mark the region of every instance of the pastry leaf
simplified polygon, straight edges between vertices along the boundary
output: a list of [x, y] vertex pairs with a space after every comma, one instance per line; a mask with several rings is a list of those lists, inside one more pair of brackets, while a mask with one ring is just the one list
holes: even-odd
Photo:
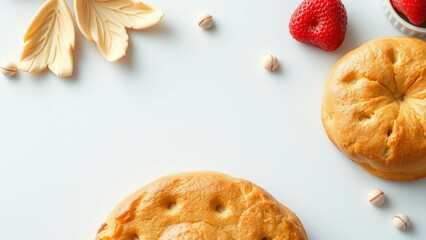
[[48, 67], [54, 74], [60, 77], [68, 77], [72, 75], [73, 69], [73, 52], [75, 41], [75, 31], [72, 16], [69, 8], [64, 0], [48, 0], [39, 10], [33, 19], [25, 35], [24, 42], [24, 48], [21, 56], [20, 69], [29, 72], [40, 72]]
[[152, 26], [159, 22], [163, 16], [162, 12], [143, 3], [132, 0], [75, 0], [74, 5], [77, 23], [81, 31], [88, 40], [96, 42], [99, 49], [105, 58], [109, 61], [116, 61], [123, 57], [126, 53], [128, 45], [128, 35], [125, 28], [140, 29], [144, 29]]

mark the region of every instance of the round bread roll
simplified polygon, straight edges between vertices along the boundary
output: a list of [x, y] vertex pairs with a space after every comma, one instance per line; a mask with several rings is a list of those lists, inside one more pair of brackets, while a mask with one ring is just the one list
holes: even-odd
[[415, 180], [426, 176], [426, 42], [419, 39], [407, 37], [389, 37], [372, 40], [348, 53], [337, 62], [329, 75], [325, 86], [322, 109], [322, 121], [328, 136], [335, 146], [355, 162], [372, 174], [386, 179], [400, 181]]
[[308, 239], [301, 223], [295, 214], [277, 201], [261, 188], [245, 180], [233, 178], [226, 175], [214, 172], [196, 172], [173, 175], [162, 178], [140, 189], [123, 200], [110, 215], [100, 228], [96, 236], [96, 240], [216, 240], [301, 240]]

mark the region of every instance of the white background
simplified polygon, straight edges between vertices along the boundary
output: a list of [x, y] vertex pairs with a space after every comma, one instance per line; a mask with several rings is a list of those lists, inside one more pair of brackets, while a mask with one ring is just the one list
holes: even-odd
[[[130, 31], [131, 43], [125, 58], [116, 63], [108, 63], [98, 51], [94, 43], [89, 43], [77, 30], [74, 77], [67, 80], [57, 78], [48, 72], [38, 75], [21, 73], [14, 79], [0, 78], [0, 240], [42, 239], [80, 240], [93, 239], [97, 229], [116, 203], [132, 191], [163, 175], [182, 171], [201, 170], [216, 170], [247, 179], [263, 187], [299, 216], [310, 238], [323, 240], [396, 239], [426, 240], [426, 179], [402, 183], [383, 180], [368, 174], [341, 154], [329, 141], [321, 125], [320, 114], [323, 84], [331, 67], [345, 53], [372, 38], [401, 34], [387, 21], [380, 0], [345, 0], [349, 21], [345, 42], [336, 52], [328, 53], [292, 40], [288, 30], [289, 17], [301, 1], [266, 0], [258, 1], [236, 0], [180, 0], [149, 0], [148, 3], [162, 10], [165, 14], [163, 21], [151, 30]], [[18, 60], [26, 27], [44, 0], [0, 0], [0, 60]], [[371, 188], [382, 188], [390, 199], [384, 207], [376, 208], [365, 200]], [[202, 11], [211, 11], [217, 25], [210, 31], [204, 31], [195, 26], [195, 18]], [[401, 232], [392, 227], [392, 216], [398, 212], [406, 213], [412, 220], [412, 230]], [[260, 64], [262, 57], [271, 52], [279, 57], [281, 68], [275, 73], [266, 72]]]

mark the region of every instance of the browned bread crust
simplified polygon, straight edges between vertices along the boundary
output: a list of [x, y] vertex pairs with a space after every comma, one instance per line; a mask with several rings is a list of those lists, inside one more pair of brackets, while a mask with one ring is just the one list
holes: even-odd
[[348, 53], [337, 62], [329, 75], [325, 86], [322, 109], [322, 121], [328, 136], [335, 146], [355, 162], [372, 174], [387, 179], [401, 181], [418, 179], [426, 176], [426, 42], [419, 39], [407, 37], [388, 37], [369, 41], [360, 47]]
[[110, 215], [99, 230], [96, 239], [101, 240], [195, 240], [303, 240], [308, 239], [301, 223], [294, 213], [277, 201], [261, 188], [245, 180], [233, 178], [226, 175], [214, 172], [195, 172], [173, 175], [164, 177], [140, 189], [123, 200]]

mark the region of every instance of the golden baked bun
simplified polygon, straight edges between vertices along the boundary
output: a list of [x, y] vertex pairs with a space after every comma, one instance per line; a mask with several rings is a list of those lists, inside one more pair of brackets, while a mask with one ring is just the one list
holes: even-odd
[[140, 189], [123, 200], [110, 215], [98, 231], [96, 240], [233, 240], [303, 240], [307, 237], [302, 225], [296, 215], [259, 187], [245, 180], [233, 178], [226, 175], [214, 172], [196, 172], [173, 175], [162, 178]]
[[407, 37], [389, 37], [372, 40], [348, 53], [337, 62], [329, 75], [325, 86], [322, 109], [322, 122], [329, 137], [336, 147], [367, 171], [377, 176], [387, 179], [401, 181], [418, 179], [426, 176], [426, 42], [419, 39]]

